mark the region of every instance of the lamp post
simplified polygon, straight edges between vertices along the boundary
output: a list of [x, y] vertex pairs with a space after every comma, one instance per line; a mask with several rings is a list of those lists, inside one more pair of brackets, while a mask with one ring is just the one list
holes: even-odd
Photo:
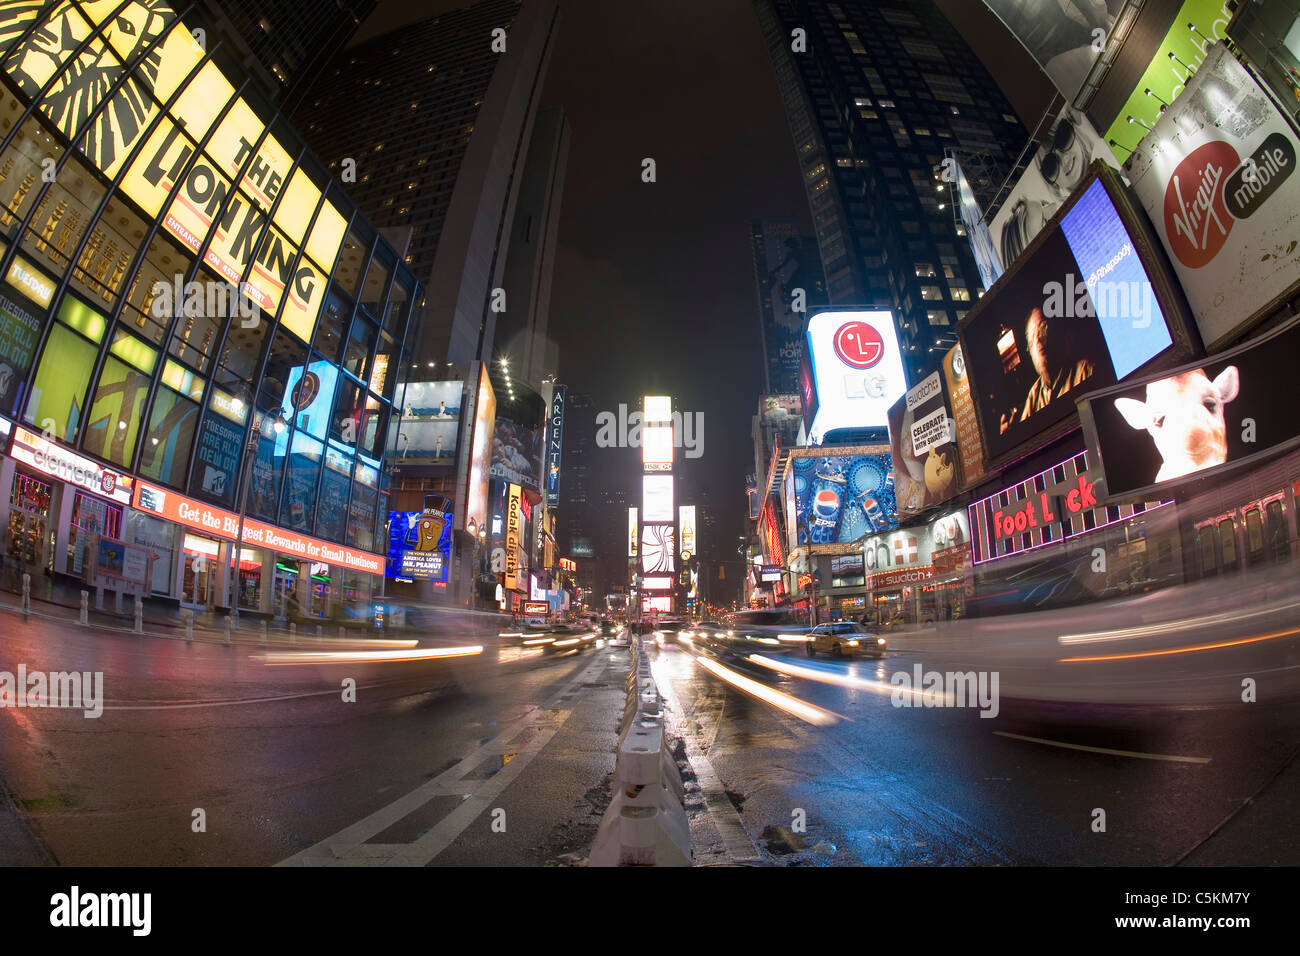
[[277, 408], [275, 412], [258, 419], [255, 411], [254, 425], [245, 448], [245, 460], [241, 473], [241, 483], [238, 513], [239, 518], [237, 535], [232, 547], [233, 571], [230, 575], [229, 588], [231, 622], [233, 630], [239, 631], [239, 579], [244, 525], [247, 507], [248, 488], [251, 483], [252, 466], [256, 459], [258, 441], [265, 433], [269, 417], [271, 430], [277, 437], [282, 434], [287, 426], [284, 409]]
[[476, 609], [478, 604], [477, 593], [481, 576], [481, 550], [486, 540], [487, 532], [486, 524], [473, 517], [468, 520], [466, 528], [473, 540], [473, 548], [470, 602], [470, 607]]

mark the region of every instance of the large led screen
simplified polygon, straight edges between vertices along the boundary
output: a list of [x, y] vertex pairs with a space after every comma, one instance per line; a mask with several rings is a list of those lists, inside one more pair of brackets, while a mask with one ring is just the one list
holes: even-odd
[[939, 372], [935, 371], [907, 393], [890, 411], [890, 435], [896, 498], [900, 515], [914, 516], [953, 496], [961, 483], [957, 449], [955, 423], [947, 407], [944, 386]]
[[1294, 373], [1295, 356], [1300, 354], [1300, 321], [1292, 321], [1286, 327], [1231, 351], [1141, 382], [1127, 384], [1090, 396], [1081, 411], [1089, 446], [1099, 453], [1107, 499], [1131, 498], [1184, 481], [1235, 469], [1300, 441], [1300, 432], [1291, 395], [1283, 385]]
[[496, 479], [503, 479], [538, 490], [540, 480], [543, 437], [540, 429], [499, 417], [494, 426], [491, 476]]
[[877, 452], [826, 457], [792, 457], [790, 461], [793, 488], [798, 546], [808, 546], [813, 553], [843, 553], [846, 547], [870, 532], [887, 530], [897, 525], [892, 457], [888, 446], [880, 446]]
[[815, 410], [809, 433], [810, 444], [820, 444], [836, 431], [887, 427], [889, 407], [906, 391], [906, 381], [892, 313], [884, 311], [821, 311], [811, 316], [808, 321], [806, 348], [810, 357], [811, 387], [816, 396], [816, 402], [805, 402], [806, 409], [811, 405]]
[[992, 463], [1060, 423], [1074, 419], [1076, 398], [1090, 390], [1108, 386], [1170, 349], [1173, 343], [1168, 319], [1142, 253], [1107, 191], [1108, 170], [1079, 193], [1068, 210], [1039, 236], [1027, 254], [972, 311], [958, 329], [987, 456]]
[[457, 450], [462, 397], [464, 385], [461, 381], [426, 382], [408, 382], [404, 396], [405, 403], [398, 440], [397, 458], [403, 464], [448, 464], [454, 462]]
[[390, 511], [388, 525], [389, 536], [385, 575], [390, 578], [428, 581], [440, 590], [447, 585], [453, 522], [451, 511], [435, 508], [423, 512], [403, 511]]
[[[475, 400], [475, 417], [472, 425], [471, 450], [467, 488], [467, 504], [464, 529], [476, 534], [478, 525], [488, 520], [488, 486], [490, 474], [493, 429], [496, 411], [495, 395], [485, 366], [480, 366], [480, 377]], [[477, 527], [472, 532], [468, 524], [472, 519]]]
[[676, 518], [673, 495], [673, 475], [648, 474], [643, 476], [642, 522], [673, 522]]

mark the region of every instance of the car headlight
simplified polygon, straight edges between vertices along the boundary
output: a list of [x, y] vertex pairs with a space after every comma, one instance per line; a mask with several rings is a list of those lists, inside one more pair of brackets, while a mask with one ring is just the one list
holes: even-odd
[[847, 645], [853, 647], [859, 646], [859, 641], [855, 639], [847, 641]]
[[734, 630], [729, 630], [725, 632], [728, 637], [732, 637], [736, 635], [735, 634]]
[[883, 638], [878, 638], [877, 640], [877, 644], [883, 646], [886, 644], [886, 640]]

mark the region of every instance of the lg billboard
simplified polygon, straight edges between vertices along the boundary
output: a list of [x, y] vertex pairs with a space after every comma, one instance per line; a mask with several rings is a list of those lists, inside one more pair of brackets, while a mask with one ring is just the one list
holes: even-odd
[[809, 379], [805, 387], [815, 395], [814, 401], [805, 400], [805, 415], [812, 411], [808, 436], [810, 444], [822, 444], [837, 431], [887, 428], [889, 409], [906, 391], [906, 381], [892, 313], [885, 311], [820, 311], [809, 317], [806, 338], [806, 353], [809, 357]]

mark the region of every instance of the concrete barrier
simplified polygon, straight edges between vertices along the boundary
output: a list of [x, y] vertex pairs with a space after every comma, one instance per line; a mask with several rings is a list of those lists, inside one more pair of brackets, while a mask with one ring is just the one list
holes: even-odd
[[601, 821], [588, 862], [588, 866], [690, 866], [692, 862], [690, 834], [683, 804], [684, 791], [677, 765], [669, 751], [664, 728], [663, 704], [640, 638], [630, 640], [632, 666], [627, 685], [627, 697], [617, 749], [614, 796]]

